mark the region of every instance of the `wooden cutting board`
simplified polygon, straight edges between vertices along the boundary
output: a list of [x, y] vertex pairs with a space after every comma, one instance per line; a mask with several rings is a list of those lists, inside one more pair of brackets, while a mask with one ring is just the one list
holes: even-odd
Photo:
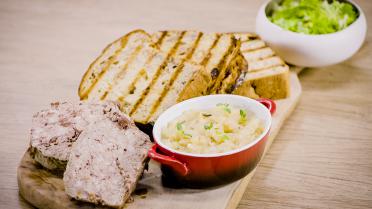
[[[137, 187], [137, 190], [133, 196], [134, 201], [127, 204], [125, 208], [130, 209], [137, 209], [141, 208], [154, 209], [187, 209], [191, 208], [196, 209], [229, 209], [236, 208], [248, 184], [255, 172], [254, 170], [244, 178], [235, 182], [222, 186], [204, 189], [182, 189], [170, 188], [162, 185], [160, 166], [155, 162], [151, 161], [149, 164], [149, 169], [144, 175]], [[83, 208], [87, 209], [96, 208], [104, 208], [70, 199], [64, 192], [63, 179], [43, 169], [32, 160], [28, 152], [26, 152], [21, 161], [17, 173], [19, 189], [20, 194], [30, 203], [36, 207], [40, 208], [57, 209], [68, 209]], [[277, 111], [273, 118], [272, 128], [265, 151], [266, 153], [285, 120], [291, 113], [294, 109], [301, 95], [301, 87], [296, 73], [291, 73], [290, 79], [291, 85], [291, 96], [286, 99], [277, 101]]]

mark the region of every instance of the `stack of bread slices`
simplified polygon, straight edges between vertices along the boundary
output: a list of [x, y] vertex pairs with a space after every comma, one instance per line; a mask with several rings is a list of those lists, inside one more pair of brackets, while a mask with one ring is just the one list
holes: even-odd
[[234, 33], [234, 36], [241, 41], [241, 52], [248, 63], [248, 68], [241, 73], [235, 84], [235, 87], [232, 93], [256, 99], [259, 98], [280, 99], [287, 98], [290, 94], [289, 71], [289, 66], [278, 56], [275, 53], [272, 49], [265, 44], [257, 35], [249, 33]]
[[99, 57], [92, 63], [83, 77], [79, 89], [79, 95], [82, 100], [114, 100], [120, 103], [122, 111], [131, 116], [136, 123], [147, 124], [154, 122], [161, 113], [174, 104], [190, 98], [205, 95], [231, 93], [256, 98], [262, 97], [274, 99], [281, 99], [289, 96], [288, 66], [269, 48], [256, 36], [245, 33], [205, 33], [197, 31], [162, 31], [149, 34], [142, 30], [134, 30], [107, 46]]

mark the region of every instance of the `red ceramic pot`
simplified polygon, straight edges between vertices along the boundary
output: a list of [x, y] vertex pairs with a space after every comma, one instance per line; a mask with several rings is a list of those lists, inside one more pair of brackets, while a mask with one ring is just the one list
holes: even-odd
[[[276, 111], [276, 106], [273, 101], [266, 99], [255, 100], [240, 96], [234, 95], [212, 95], [194, 98], [177, 104], [165, 111], [154, 124], [153, 133], [155, 144], [149, 151], [148, 156], [162, 165], [162, 169], [165, 179], [171, 180], [177, 183], [182, 183], [182, 185], [194, 187], [216, 185], [233, 181], [243, 177], [255, 168], [261, 158], [264, 151], [272, 120], [271, 115]], [[163, 144], [161, 138], [161, 131], [164, 126], [187, 110], [194, 109], [207, 109], [213, 107], [219, 103], [226, 103], [238, 108], [246, 109], [254, 113], [257, 117], [263, 121], [264, 127], [263, 133], [252, 142], [238, 149], [223, 153], [211, 154], [199, 154], [187, 153], [175, 150]]]

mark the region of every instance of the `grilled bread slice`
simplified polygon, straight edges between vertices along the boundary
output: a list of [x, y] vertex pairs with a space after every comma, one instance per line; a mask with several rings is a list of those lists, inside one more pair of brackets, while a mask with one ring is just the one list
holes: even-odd
[[[196, 77], [200, 77], [207, 76], [203, 80], [208, 81], [208, 88], [203, 91], [203, 94], [209, 94], [218, 93], [221, 87], [223, 80], [230, 75], [230, 69], [237, 65], [241, 68], [237, 69], [240, 70], [247, 66], [244, 58], [240, 52], [240, 41], [231, 34], [207, 33], [188, 31], [183, 31], [187, 33], [193, 33], [195, 34], [193, 39], [188, 39], [192, 42], [195, 41], [195, 45], [192, 49], [188, 47], [188, 42], [182, 42], [179, 53], [175, 53], [176, 58], [186, 58], [188, 62], [203, 66], [204, 72], [200, 72], [204, 76], [194, 75]], [[178, 102], [191, 97], [187, 94], [191, 91], [183, 91]], [[188, 84], [192, 87], [199, 83], [197, 79], [190, 79], [193, 81]], [[183, 33], [179, 31], [165, 31], [168, 33]], [[160, 37], [159, 32], [152, 35], [154, 37]], [[197, 33], [198, 35], [197, 40], [195, 40]], [[189, 52], [188, 56], [185, 54]]]
[[248, 64], [247, 70], [242, 72], [236, 82], [232, 93], [253, 98], [261, 98], [259, 97], [274, 99], [282, 99], [287, 97], [290, 95], [289, 68], [281, 58], [275, 55], [275, 52], [264, 43], [257, 35], [248, 33], [234, 33], [235, 37], [241, 40], [241, 52]]
[[141, 30], [135, 30], [125, 35], [119, 39], [110, 44], [106, 47], [98, 58], [91, 64], [86, 72], [83, 77], [80, 84], [78, 93], [81, 99], [99, 99], [104, 96], [106, 89], [110, 88], [111, 81], [119, 74], [126, 70], [128, 68], [129, 64], [133, 62], [135, 56], [143, 51], [148, 49], [152, 43], [151, 38], [145, 31]]

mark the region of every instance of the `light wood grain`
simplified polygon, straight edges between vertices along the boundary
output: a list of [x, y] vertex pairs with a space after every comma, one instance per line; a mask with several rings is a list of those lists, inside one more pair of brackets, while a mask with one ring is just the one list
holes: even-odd
[[[77, 85], [88, 64], [98, 55], [100, 50], [109, 42], [132, 29], [143, 28], [147, 30], [170, 29], [199, 29], [207, 31], [253, 31], [256, 12], [262, 1], [258, 0], [216, 1], [202, 1], [190, 0], [186, 2], [169, 0], [165, 1], [102, 1], [94, 0], [72, 1], [49, 1], [45, 0], [23, 1], [1, 0], [0, 5], [0, 157], [0, 208], [31, 208], [18, 195], [18, 189], [16, 179], [16, 168], [28, 144], [28, 135], [32, 114], [54, 100], [77, 100]], [[297, 109], [286, 123], [249, 185], [238, 207], [239, 209], [250, 208], [372, 208], [372, 109], [372, 60], [371, 33], [368, 33], [365, 45], [353, 58], [342, 64], [320, 69], [307, 69], [300, 74], [303, 90], [302, 98]], [[372, 1], [357, 0], [367, 15], [368, 26], [371, 26]]]

